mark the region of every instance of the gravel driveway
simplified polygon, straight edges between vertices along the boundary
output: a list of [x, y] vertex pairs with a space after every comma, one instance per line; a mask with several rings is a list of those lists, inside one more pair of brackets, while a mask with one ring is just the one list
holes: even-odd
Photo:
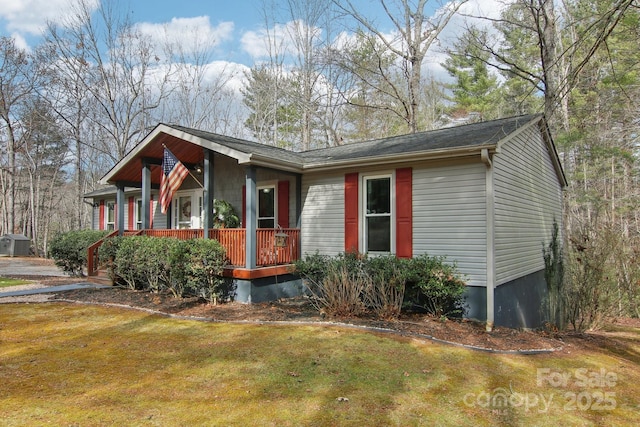
[[[55, 278], [70, 279], [67, 275], [62, 272], [50, 259], [46, 259], [33, 257], [0, 257], [0, 276], [20, 278], [33, 281], [33, 283], [5, 288], [0, 288], [0, 303], [25, 302], [40, 302], [47, 301], [53, 294], [40, 291], [33, 294], [34, 290], [51, 288], [57, 292], [84, 287], [96, 287], [97, 285], [86, 282], [79, 278], [73, 280], [77, 283], [52, 286], [39, 282], [41, 281], [52, 282], [56, 282]], [[24, 295], [15, 295], [22, 292], [24, 290]]]
[[57, 267], [55, 265], [52, 260], [32, 257], [0, 257], [0, 276], [26, 275], [33, 276], [54, 276], [65, 277], [65, 274]]

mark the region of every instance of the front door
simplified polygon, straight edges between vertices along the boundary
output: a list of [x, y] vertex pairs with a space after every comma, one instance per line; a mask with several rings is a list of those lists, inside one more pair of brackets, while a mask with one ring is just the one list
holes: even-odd
[[173, 229], [197, 229], [202, 227], [204, 213], [203, 210], [203, 194], [202, 190], [197, 190], [195, 191], [179, 192], [174, 196], [172, 204], [174, 209], [173, 214]]

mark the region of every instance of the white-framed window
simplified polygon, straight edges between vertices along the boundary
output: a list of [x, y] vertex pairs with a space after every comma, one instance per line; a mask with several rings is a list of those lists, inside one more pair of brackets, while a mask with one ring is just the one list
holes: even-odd
[[276, 193], [277, 189], [276, 185], [258, 186], [258, 208], [257, 219], [258, 223], [257, 228], [275, 228], [277, 223], [277, 195]]
[[142, 199], [137, 197], [134, 201], [134, 227], [137, 231], [138, 230], [142, 229], [142, 221], [143, 217], [142, 204]]
[[395, 249], [394, 246], [394, 214], [394, 197], [393, 174], [381, 174], [377, 175], [362, 176], [362, 205], [363, 221], [362, 240], [365, 253], [393, 253]]
[[203, 194], [202, 190], [195, 190], [197, 191], [179, 192], [174, 195], [172, 200], [173, 210], [173, 216], [172, 220], [174, 229], [196, 229], [202, 227], [204, 214], [203, 209]]
[[115, 201], [107, 201], [106, 204], [105, 225], [105, 229], [108, 230], [115, 230], [115, 219], [116, 215], [115, 208]]

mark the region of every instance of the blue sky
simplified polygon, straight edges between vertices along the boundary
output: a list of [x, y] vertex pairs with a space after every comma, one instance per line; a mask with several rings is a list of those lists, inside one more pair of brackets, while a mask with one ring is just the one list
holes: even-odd
[[[247, 40], [253, 40], [253, 49], [260, 38], [259, 30], [265, 26], [264, 20], [263, 3], [274, 3], [287, 4], [283, 1], [271, 0], [264, 2], [262, 0], [116, 0], [116, 4], [130, 12], [133, 22], [143, 23], [148, 30], [168, 25], [173, 28], [176, 35], [180, 36], [188, 28], [194, 28], [211, 35], [219, 41], [216, 56], [218, 60], [244, 63], [249, 67], [257, 52], [252, 52], [254, 57], [248, 56]], [[0, 35], [14, 37], [20, 47], [30, 48], [37, 43], [39, 33], [43, 28], [47, 20], [60, 21], [69, 10], [72, 0], [0, 0]], [[500, 0], [470, 0], [463, 8], [468, 13], [492, 14], [497, 10]], [[379, 0], [355, 0], [355, 4], [361, 5], [360, 11], [369, 17], [379, 9]], [[454, 22], [450, 24], [451, 32], [460, 32], [460, 25]], [[432, 9], [441, 4], [443, 0], [429, 0]], [[276, 18], [283, 25], [286, 21], [286, 17]], [[90, 2], [97, 3], [101, 0], [84, 0]], [[381, 19], [379, 25], [384, 25], [385, 21]]]
[[[182, 21], [182, 25], [193, 25], [209, 27], [209, 31], [220, 39], [220, 46], [224, 46], [227, 57], [219, 51], [218, 55], [229, 61], [247, 62], [251, 59], [241, 52], [242, 48], [239, 43], [243, 34], [263, 26], [264, 19], [261, 10], [261, 1], [245, 0], [228, 1], [212, 0], [118, 0], [119, 5], [130, 12], [133, 22], [146, 24], [165, 25]], [[13, 36], [20, 46], [28, 49], [37, 44], [39, 34], [48, 20], [59, 22], [69, 9], [70, 0], [0, 0], [0, 36]]]
[[[203, 37], [215, 41], [209, 60], [211, 65], [207, 68], [213, 73], [227, 73], [234, 76], [242, 76], [244, 71], [255, 64], [266, 60], [264, 3], [286, 5], [286, 0], [113, 0], [120, 8], [129, 12], [132, 20], [143, 33], [159, 41], [169, 38], [187, 50]], [[69, 14], [71, 3], [78, 0], [0, 0], [0, 36], [12, 36], [16, 41], [17, 45], [28, 50], [36, 45], [47, 21], [60, 22]], [[448, 75], [440, 65], [444, 60], [443, 47], [450, 43], [463, 29], [465, 18], [456, 16], [441, 35], [442, 45], [428, 54], [425, 63], [426, 72], [438, 80], [448, 80]], [[469, 0], [460, 10], [465, 14], [490, 16], [495, 18], [504, 0]], [[366, 16], [371, 17], [378, 11], [377, 21], [382, 32], [389, 32], [392, 26], [380, 11], [380, 0], [352, 0]], [[277, 21], [277, 26], [269, 28], [270, 34], [278, 34], [284, 41], [287, 37], [287, 21], [286, 13], [270, 18]], [[232, 86], [237, 89], [241, 87], [242, 79], [233, 77]], [[432, 9], [448, 0], [429, 0]], [[97, 5], [101, 0], [83, 0]], [[394, 5], [394, 0], [388, 0], [387, 4]], [[277, 15], [277, 11], [272, 9], [268, 11]], [[293, 44], [285, 41], [290, 49]], [[487, 26], [487, 21], [476, 21], [482, 23]]]

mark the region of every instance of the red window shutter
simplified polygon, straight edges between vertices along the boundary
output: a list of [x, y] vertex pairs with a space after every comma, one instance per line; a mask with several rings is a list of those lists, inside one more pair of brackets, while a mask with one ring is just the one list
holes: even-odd
[[280, 227], [285, 228], [289, 228], [289, 181], [285, 180], [286, 181], [278, 181], [278, 218], [277, 222]]
[[129, 197], [128, 202], [128, 226], [129, 230], [131, 230], [135, 229], [134, 224], [134, 213], [135, 201], [134, 197]]
[[400, 258], [412, 258], [412, 237], [412, 168], [402, 168], [396, 170], [396, 256]]
[[350, 173], [345, 175], [345, 186], [344, 188], [345, 198], [344, 202], [345, 206], [345, 252], [358, 252], [358, 201], [358, 183], [359, 177], [358, 173]]
[[242, 185], [242, 204], [241, 208], [242, 212], [242, 227], [246, 229], [247, 228], [246, 221], [246, 185]]
[[101, 199], [99, 203], [99, 220], [98, 229], [100, 230], [104, 230], [105, 228], [105, 200]]

